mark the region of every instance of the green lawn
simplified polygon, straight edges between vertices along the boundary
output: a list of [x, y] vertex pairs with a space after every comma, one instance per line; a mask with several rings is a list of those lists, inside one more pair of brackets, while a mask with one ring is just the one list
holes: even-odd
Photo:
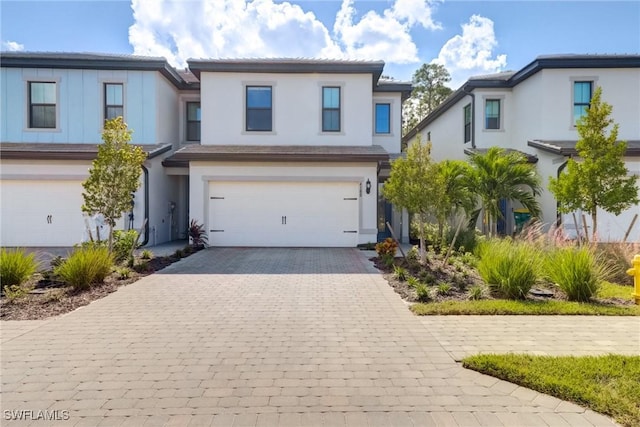
[[546, 301], [487, 300], [471, 300], [467, 301], [449, 301], [429, 303], [417, 303], [411, 306], [411, 310], [418, 315], [607, 315], [630, 316], [640, 316], [640, 306], [636, 305], [622, 307], [588, 303], [582, 303], [552, 300]]
[[634, 286], [626, 286], [608, 282], [604, 281], [601, 285], [598, 291], [598, 297], [603, 298], [619, 298], [629, 300], [633, 300]]
[[463, 360], [463, 366], [522, 386], [588, 407], [597, 412], [611, 416], [624, 426], [640, 426], [640, 356], [622, 356], [618, 355], [575, 357], [570, 356], [564, 357], [536, 356], [511, 354], [503, 355], [491, 355], [472, 356]]

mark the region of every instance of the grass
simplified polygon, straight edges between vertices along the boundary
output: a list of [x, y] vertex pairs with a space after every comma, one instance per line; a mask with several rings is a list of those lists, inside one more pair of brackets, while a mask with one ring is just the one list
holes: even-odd
[[463, 360], [463, 366], [522, 386], [588, 407], [597, 412], [611, 416], [624, 426], [640, 426], [640, 356], [624, 356], [618, 355], [575, 357], [571, 356], [561, 357], [521, 355], [514, 354], [500, 355], [475, 355]]
[[597, 296], [601, 298], [618, 298], [628, 300], [633, 300], [634, 286], [621, 285], [604, 281], [600, 285]]
[[603, 305], [599, 304], [562, 301], [527, 301], [505, 300], [479, 300], [477, 301], [448, 301], [424, 304], [418, 303], [411, 306], [411, 310], [418, 315], [597, 315], [640, 316], [640, 306], [628, 306], [624, 307]]

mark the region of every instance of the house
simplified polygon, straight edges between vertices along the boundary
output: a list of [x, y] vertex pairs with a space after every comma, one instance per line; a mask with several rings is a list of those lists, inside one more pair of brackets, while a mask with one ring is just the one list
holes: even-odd
[[184, 237], [190, 218], [204, 224], [212, 246], [350, 246], [377, 241], [388, 233], [387, 220], [404, 236], [408, 236], [408, 219], [379, 197], [379, 187], [388, 173], [390, 156], [398, 156], [401, 148], [401, 105], [411, 92], [411, 84], [382, 80], [383, 61], [350, 61], [265, 59], [261, 60], [189, 60], [189, 69], [175, 70], [162, 58], [76, 54], [2, 53], [2, 132], [0, 136], [2, 207], [2, 246], [69, 246], [80, 241], [86, 227], [81, 211], [81, 184], [96, 153], [104, 118], [121, 115], [134, 131], [132, 143], [141, 145], [148, 153], [141, 185], [132, 202], [133, 222], [125, 218], [120, 227], [140, 227], [144, 218], [148, 219], [144, 240], [151, 245]]
[[194, 91], [163, 58], [69, 53], [1, 53], [0, 87], [2, 112], [0, 126], [1, 246], [69, 247], [86, 239], [86, 224], [81, 209], [83, 203], [81, 183], [88, 177], [88, 170], [97, 153], [104, 120], [121, 115], [133, 131], [132, 143], [140, 146], [149, 154], [143, 168], [140, 188], [132, 198], [132, 211], [119, 224], [119, 228], [141, 228], [144, 218], [148, 219], [142, 238], [144, 243], [154, 244], [184, 236], [186, 217], [186, 207], [181, 213], [174, 208], [180, 196], [180, 181], [165, 174], [161, 161], [178, 147], [180, 122], [179, 99]]
[[[452, 159], [465, 159], [469, 154], [480, 152], [492, 146], [519, 151], [527, 155], [530, 162], [535, 163], [542, 180], [543, 193], [539, 199], [541, 205], [543, 222], [550, 224], [559, 221], [570, 235], [586, 226], [590, 227], [590, 218], [582, 225], [582, 212], [576, 212], [577, 224], [571, 215], [558, 216], [557, 202], [548, 188], [549, 177], [555, 177], [562, 172], [568, 158], [576, 155], [575, 145], [579, 137], [574, 123], [584, 112], [596, 87], [602, 87], [602, 99], [613, 106], [612, 118], [619, 126], [619, 139], [627, 141], [628, 145], [625, 160], [629, 173], [638, 177], [640, 186], [640, 55], [553, 55], [538, 57], [519, 71], [472, 77], [404, 137], [403, 143], [411, 143], [419, 139], [432, 141], [432, 155], [435, 160]], [[640, 214], [640, 206], [635, 206], [617, 216], [599, 211], [598, 231], [601, 241], [621, 241], [629, 230], [628, 241], [640, 241], [640, 217], [630, 229], [635, 214]], [[508, 235], [515, 228], [513, 210], [520, 208], [504, 202], [502, 209], [506, 220], [502, 225], [502, 231]]]

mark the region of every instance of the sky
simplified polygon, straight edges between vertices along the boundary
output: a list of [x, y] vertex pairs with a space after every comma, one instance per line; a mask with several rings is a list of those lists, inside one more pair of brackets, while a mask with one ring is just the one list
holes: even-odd
[[449, 87], [456, 89], [471, 76], [520, 69], [540, 55], [559, 54], [640, 54], [640, 0], [616, 1], [546, 1], [371, 0], [95, 0], [73, 1], [49, 0], [0, 0], [0, 42], [2, 51], [59, 52], [83, 52], [163, 56], [175, 67], [185, 67], [188, 58], [254, 58], [259, 57], [385, 60], [384, 74], [398, 80], [410, 81], [414, 72], [424, 63], [440, 63], [448, 69], [452, 77]]

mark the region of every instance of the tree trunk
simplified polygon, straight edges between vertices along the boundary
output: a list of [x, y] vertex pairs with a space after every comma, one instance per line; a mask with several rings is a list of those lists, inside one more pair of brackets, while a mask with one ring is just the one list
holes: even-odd
[[464, 221], [460, 221], [457, 227], [454, 235], [450, 244], [446, 255], [444, 259], [443, 264], [446, 265], [449, 258], [451, 254], [456, 241], [462, 227]]
[[595, 244], [597, 241], [597, 206], [596, 208], [592, 210], [591, 214], [592, 220], [592, 237], [591, 241]]
[[420, 230], [419, 234], [420, 244], [420, 256], [421, 262], [424, 266], [426, 263], [425, 238], [424, 233], [424, 220], [422, 214], [418, 214], [419, 220], [419, 226]]
[[111, 224], [109, 224], [108, 246], [109, 253], [112, 253], [113, 251], [113, 225]]

